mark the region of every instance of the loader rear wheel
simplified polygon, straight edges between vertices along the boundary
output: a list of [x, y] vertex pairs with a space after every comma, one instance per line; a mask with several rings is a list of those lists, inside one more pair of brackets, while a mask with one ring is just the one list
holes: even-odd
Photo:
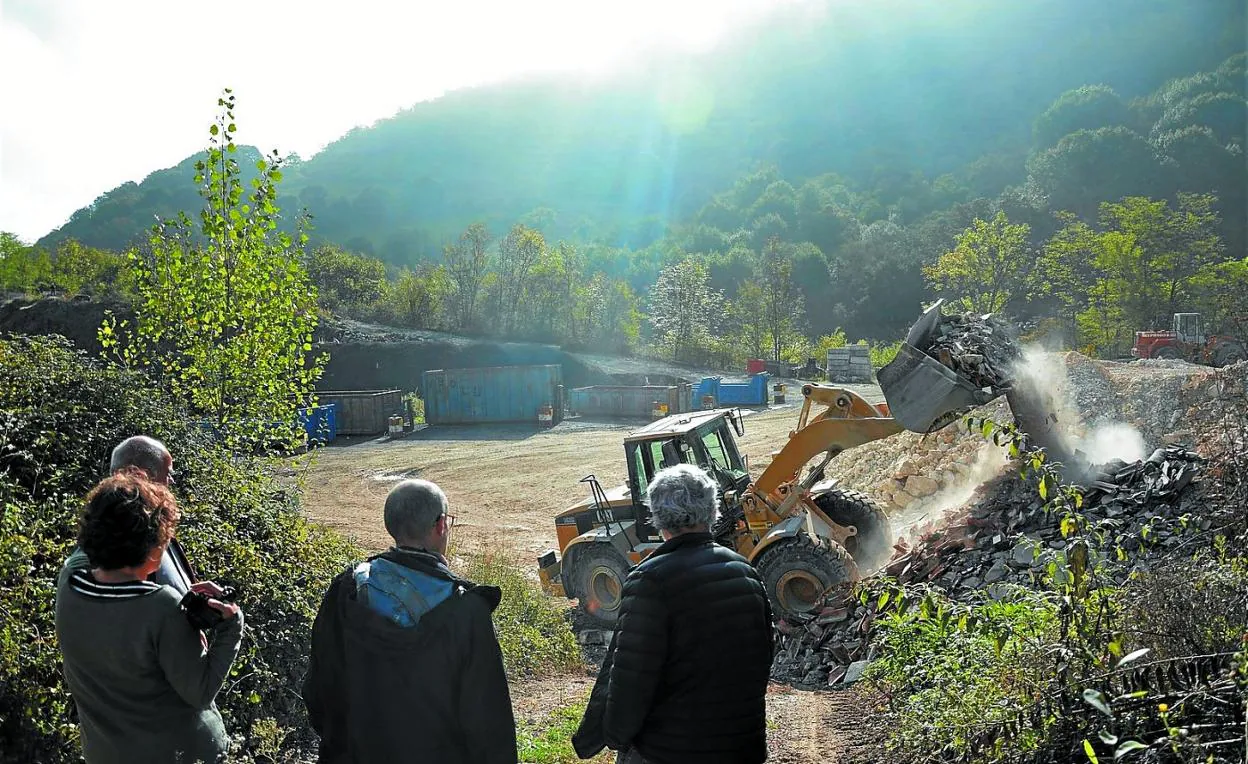
[[619, 615], [623, 586], [629, 570], [628, 562], [613, 548], [604, 543], [595, 543], [578, 554], [573, 574], [573, 589], [583, 611], [600, 624], [607, 627], [613, 627]]
[[1217, 347], [1214, 352], [1214, 365], [1219, 368], [1231, 365], [1239, 362], [1245, 360], [1246, 356], [1245, 351], [1243, 346], [1237, 343], [1231, 342], [1224, 342]]
[[835, 523], [845, 526], [853, 526], [857, 533], [846, 540], [845, 549], [854, 559], [859, 568], [864, 571], [871, 571], [883, 566], [891, 559], [893, 538], [889, 518], [869, 497], [860, 492], [848, 489], [835, 489], [814, 498], [815, 504]]
[[1180, 358], [1179, 350], [1171, 346], [1164, 346], [1155, 351], [1152, 358], [1170, 360], [1175, 360]]
[[787, 618], [812, 611], [821, 606], [828, 592], [837, 585], [857, 578], [857, 568], [852, 558], [840, 545], [823, 540], [815, 540], [803, 532], [795, 536], [778, 541], [762, 553], [756, 565], [777, 618]]

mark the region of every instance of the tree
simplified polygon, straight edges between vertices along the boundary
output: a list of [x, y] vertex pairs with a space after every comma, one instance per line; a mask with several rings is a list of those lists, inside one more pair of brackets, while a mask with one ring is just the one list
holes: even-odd
[[935, 264], [924, 268], [924, 274], [934, 291], [961, 303], [964, 309], [980, 313], [999, 313], [1024, 292], [1023, 278], [1030, 260], [1027, 244], [1029, 227], [1024, 224], [1010, 224], [1004, 212], [998, 212], [990, 222], [978, 218], [959, 236], [954, 249], [942, 255]]
[[804, 310], [804, 301], [793, 277], [793, 262], [790, 252], [778, 239], [770, 239], [764, 248], [758, 261], [755, 277], [761, 293], [761, 312], [771, 345], [771, 360], [781, 360], [783, 351], [796, 339], [802, 336], [800, 328]]
[[25, 245], [15, 234], [0, 231], [0, 292], [34, 292], [51, 285], [53, 268], [51, 260], [45, 249]]
[[1112, 89], [1104, 85], [1090, 85], [1065, 92], [1043, 113], [1037, 118], [1034, 128], [1036, 147], [1042, 150], [1054, 146], [1064, 137], [1079, 130], [1094, 130], [1107, 127], [1128, 126], [1131, 120], [1130, 113], [1126, 105]]
[[133, 329], [109, 316], [99, 330], [101, 344], [127, 365], [147, 369], [196, 413], [210, 418], [218, 433], [236, 447], [268, 430], [294, 438], [297, 432], [296, 409], [314, 401], [313, 386], [324, 366], [324, 357], [310, 358], [312, 334], [317, 322], [316, 292], [303, 266], [303, 232], [294, 239], [277, 231], [280, 214], [276, 202], [281, 162], [276, 152], [255, 164], [260, 174], [245, 200], [235, 143], [234, 95], [228, 89], [218, 101], [220, 112], [210, 131], [208, 155], [196, 164], [196, 181], [205, 204], [196, 227], [185, 214], [154, 226], [145, 251], [130, 253], [139, 291]]
[[688, 257], [662, 269], [650, 291], [649, 318], [656, 344], [675, 361], [694, 361], [704, 356], [714, 334], [723, 302], [723, 294], [710, 288], [707, 266], [700, 258]]
[[344, 307], [349, 310], [359, 310], [370, 306], [383, 298], [387, 284], [385, 265], [381, 260], [363, 255], [357, 255], [332, 245], [315, 248], [308, 259], [307, 266], [309, 275], [319, 294], [321, 305], [328, 308]]
[[[1103, 203], [1097, 229], [1071, 215], [1064, 218], [1066, 226], [1048, 242], [1037, 268], [1056, 294], [1068, 295], [1063, 301], [1069, 310], [1077, 311], [1078, 341], [1103, 350], [1121, 351], [1134, 331], [1168, 324], [1169, 314], [1190, 310], [1222, 292], [1215, 286], [1223, 247], [1216, 233], [1217, 215], [1212, 211], [1216, 201], [1212, 196], [1181, 194], [1177, 210], [1165, 201], [1130, 196], [1119, 203]], [[1232, 270], [1225, 270], [1227, 279], [1238, 275]]]
[[423, 263], [414, 271], [405, 268], [389, 292], [390, 313], [400, 325], [422, 329], [442, 329], [447, 299], [453, 288], [446, 266]]
[[452, 288], [453, 322], [455, 328], [461, 331], [471, 330], [476, 325], [478, 300], [490, 265], [488, 247], [492, 238], [483, 223], [473, 223], [465, 230], [456, 244], [448, 245], [444, 250], [444, 260]]
[[878, 221], [862, 229], [859, 239], [837, 250], [829, 260], [832, 288], [823, 298], [836, 306], [832, 313], [832, 326], [841, 325], [849, 335], [861, 337], [897, 337], [910, 326], [927, 296], [921, 269], [923, 263], [922, 252], [914, 232], [889, 221]]
[[516, 223], [499, 244], [497, 261], [501, 299], [501, 332], [505, 335], [513, 334], [517, 328], [521, 301], [526, 298], [529, 287], [530, 272], [542, 257], [546, 249], [546, 244], [541, 232]]
[[1079, 315], [1094, 307], [1104, 310], [1104, 289], [1099, 287], [1103, 274], [1097, 264], [1094, 232], [1091, 227], [1072, 213], [1058, 213], [1064, 226], [1045, 244], [1037, 258], [1028, 296], [1033, 299], [1046, 301], [1058, 309], [1067, 320], [1067, 330], [1070, 342], [1079, 347]]
[[1162, 315], [1180, 312], [1193, 300], [1191, 281], [1199, 273], [1219, 260], [1223, 246], [1217, 234], [1218, 215], [1212, 210], [1217, 200], [1210, 194], [1178, 194], [1178, 209], [1172, 209], [1167, 201], [1133, 197], [1125, 199], [1120, 203], [1103, 205], [1101, 217], [1104, 228], [1131, 236], [1140, 249], [1141, 270], [1156, 287]]
[[764, 308], [763, 289], [754, 281], [741, 283], [730, 304], [729, 309], [733, 325], [737, 333], [738, 342], [748, 358], [762, 359], [768, 352], [769, 333]]
[[591, 283], [591, 288], [588, 296], [591, 307], [591, 322], [594, 328], [593, 336], [596, 346], [615, 353], [629, 354], [638, 342], [642, 317], [637, 296], [626, 282], [611, 280], [599, 273]]
[[1107, 127], [1094, 130], [1080, 130], [1064, 137], [1055, 146], [1032, 157], [1028, 164], [1030, 178], [1048, 198], [1050, 209], [1072, 211], [1087, 220], [1093, 220], [1102, 201], [1117, 201], [1128, 196], [1161, 196], [1167, 187], [1168, 166], [1157, 154], [1156, 149], [1143, 137], [1124, 127]]

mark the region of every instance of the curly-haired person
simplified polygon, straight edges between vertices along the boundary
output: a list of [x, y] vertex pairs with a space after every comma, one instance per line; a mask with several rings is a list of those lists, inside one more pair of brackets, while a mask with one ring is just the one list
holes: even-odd
[[84, 756], [88, 764], [194, 762], [216, 763], [225, 759], [229, 740], [214, 701], [238, 652], [244, 618], [236, 605], [208, 600], [224, 619], [206, 635], [191, 626], [180, 606], [181, 595], [171, 587], [146, 580], [158, 567], [179, 519], [179, 509], [168, 487], [148, 480], [141, 472], [127, 470], [101, 481], [88, 495], [80, 522], [78, 548], [65, 563], [58, 580], [55, 620], [67, 687], [77, 705]]

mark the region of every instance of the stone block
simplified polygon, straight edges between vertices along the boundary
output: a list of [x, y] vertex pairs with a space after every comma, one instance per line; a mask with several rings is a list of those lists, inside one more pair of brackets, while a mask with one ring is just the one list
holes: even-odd
[[917, 498], [929, 496], [935, 493], [939, 490], [939, 484], [933, 479], [920, 475], [912, 475], [906, 479], [905, 488], [906, 492]]

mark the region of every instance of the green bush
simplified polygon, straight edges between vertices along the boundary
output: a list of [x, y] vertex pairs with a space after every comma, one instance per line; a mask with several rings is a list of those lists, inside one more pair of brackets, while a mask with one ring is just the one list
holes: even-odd
[[889, 344], [877, 343], [871, 343], [869, 350], [869, 354], [872, 367], [877, 370], [892, 362], [900, 350], [903, 341], [899, 340]]
[[[869, 666], [866, 676], [888, 694], [895, 723], [889, 746], [943, 757], [982, 753], [982, 731], [1014, 718], [1031, 700], [1048, 670], [1038, 649], [1041, 637], [1055, 630], [1055, 609], [1038, 595], [1019, 590], [1012, 601], [989, 601], [972, 607], [959, 616], [944, 617], [949, 602], [934, 596], [934, 606], [891, 612], [880, 621], [876, 644], [882, 657]], [[1016, 753], [1035, 747], [1038, 739], [1025, 732], [1008, 743]]]
[[74, 710], [63, 688], [53, 615], [56, 574], [73, 546], [81, 497], [106, 473], [110, 449], [126, 436], [144, 432], [164, 440], [174, 455], [178, 478], [175, 490], [184, 511], [178, 534], [202, 577], [237, 586], [248, 624], [239, 658], [218, 702], [238, 748], [233, 760], [305, 749], [311, 737], [298, 691], [306, 665], [311, 620], [330, 579], [360, 553], [335, 534], [308, 523], [299, 515], [294, 487], [278, 482], [273, 461], [233, 456], [213, 445], [168, 398], [139, 375], [100, 364], [56, 338], [0, 340], [0, 615], [0, 761], [64, 762], [78, 759]]
[[583, 665], [579, 647], [563, 614], [563, 609], [520, 569], [501, 555], [486, 552], [468, 556], [464, 572], [465, 577], [477, 583], [499, 586], [502, 591], [502, 601], [493, 616], [509, 678], [541, 676]]

